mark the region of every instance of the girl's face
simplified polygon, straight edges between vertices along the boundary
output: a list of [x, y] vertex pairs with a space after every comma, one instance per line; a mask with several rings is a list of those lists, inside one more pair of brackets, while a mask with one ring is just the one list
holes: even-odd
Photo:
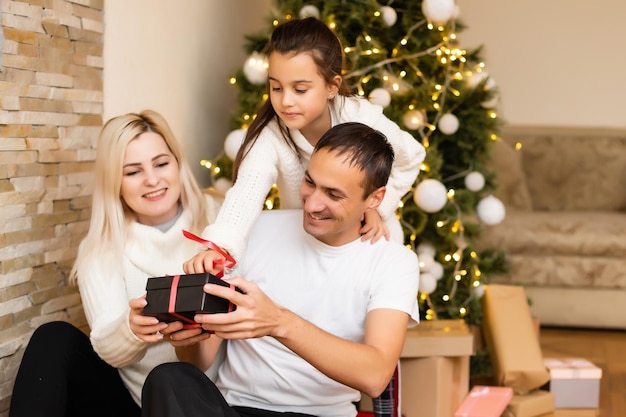
[[124, 156], [120, 196], [136, 215], [138, 222], [148, 225], [156, 225], [161, 224], [171, 219], [176, 215], [181, 192], [179, 169], [178, 162], [167, 146], [165, 141], [159, 134], [152, 132], [144, 132], [128, 144]]
[[327, 84], [322, 76], [318, 73], [316, 65], [309, 53], [283, 54], [274, 51], [269, 57], [269, 72], [270, 101], [276, 113], [290, 129], [299, 130], [311, 144], [315, 145], [323, 133], [330, 129], [331, 123], [330, 113], [328, 109], [328, 100], [336, 95], [338, 91], [338, 86]]

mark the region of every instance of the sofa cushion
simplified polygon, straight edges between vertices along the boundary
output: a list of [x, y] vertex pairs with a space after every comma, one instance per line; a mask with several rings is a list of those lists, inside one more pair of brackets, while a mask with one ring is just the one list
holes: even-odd
[[615, 137], [615, 134], [598, 132], [586, 135], [582, 132], [563, 130], [555, 132], [517, 137], [513, 136], [506, 139], [522, 144], [522, 162], [528, 188], [532, 197], [532, 205], [535, 210], [548, 210], [552, 211], [569, 210], [591, 211], [600, 210], [608, 211], [615, 210], [622, 211], [626, 210], [626, 193], [623, 188], [626, 183], [626, 135]]
[[583, 214], [575, 211], [553, 212], [537, 211], [533, 212], [512, 210], [507, 212], [506, 218], [500, 224], [488, 227], [479, 239], [479, 247], [498, 247], [510, 254], [523, 253], [534, 255], [557, 255], [621, 257], [626, 259], [626, 214], [617, 212], [587, 212]]
[[525, 176], [522, 164], [522, 155], [510, 144], [501, 140], [497, 140], [492, 147], [488, 168], [497, 175], [494, 181], [498, 188], [493, 194], [501, 200], [506, 207], [514, 209], [527, 210], [532, 210], [532, 202]]

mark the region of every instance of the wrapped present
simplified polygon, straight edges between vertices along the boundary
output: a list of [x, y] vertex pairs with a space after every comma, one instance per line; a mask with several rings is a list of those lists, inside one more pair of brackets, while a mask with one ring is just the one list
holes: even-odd
[[413, 328], [408, 330], [400, 361], [400, 372], [401, 412], [407, 417], [451, 417], [469, 391], [469, 358], [473, 353], [473, 336], [463, 320], [433, 320], [423, 322]]
[[543, 363], [543, 358], [537, 333], [534, 326], [524, 287], [509, 285], [487, 285], [483, 296], [484, 314], [483, 329], [488, 350], [491, 360], [497, 385], [512, 387], [515, 393], [520, 394], [526, 393], [539, 388], [550, 380], [550, 375]]
[[473, 387], [454, 414], [454, 417], [500, 417], [509, 403], [513, 395], [513, 389], [509, 387], [483, 386], [478, 386]]
[[514, 394], [507, 408], [508, 413], [506, 417], [535, 417], [554, 412], [555, 408], [555, 397], [553, 393], [543, 390], [536, 390], [529, 393], [520, 395]]
[[586, 359], [578, 358], [569, 358], [559, 359], [547, 358], [543, 360], [550, 374], [550, 380], [547, 386], [550, 392], [554, 394], [555, 398], [555, 406], [557, 409], [564, 408], [598, 408], [599, 404], [600, 381], [602, 376], [602, 370]]
[[[400, 392], [401, 414], [406, 417], [451, 417], [469, 391], [469, 358], [473, 353], [473, 337], [468, 327], [463, 320], [434, 320], [421, 322], [418, 326], [408, 329], [400, 361]], [[362, 394], [361, 411], [371, 411], [371, 399]]]
[[143, 314], [155, 317], [164, 322], [181, 321], [189, 327], [197, 327], [193, 319], [196, 313], [224, 313], [236, 310], [236, 306], [226, 299], [207, 294], [203, 290], [203, 286], [208, 283], [231, 287], [239, 291], [232, 285], [209, 273], [168, 276], [149, 278], [146, 285], [147, 295], [147, 304], [144, 308]]

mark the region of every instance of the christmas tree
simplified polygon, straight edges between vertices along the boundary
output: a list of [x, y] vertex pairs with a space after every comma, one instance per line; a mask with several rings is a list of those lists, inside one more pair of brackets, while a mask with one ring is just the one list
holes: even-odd
[[[463, 27], [458, 18], [459, 11], [453, 0], [394, 0], [384, 3], [372, 0], [347, 0], [321, 1], [283, 0], [276, 3], [276, 9], [268, 18], [268, 30], [247, 36], [245, 50], [249, 57], [229, 82], [238, 89], [237, 107], [231, 121], [232, 132], [226, 137], [224, 153], [214, 160], [201, 161], [212, 172], [215, 187], [223, 191], [230, 186], [231, 166], [246, 129], [263, 101], [268, 99], [266, 87], [266, 57], [262, 53], [273, 27], [289, 19], [313, 16], [325, 22], [339, 38], [345, 51], [344, 81], [353, 87], [354, 93], [382, 106], [385, 114], [422, 143], [428, 153], [416, 182], [400, 203], [397, 213], [405, 232], [405, 243], [420, 256], [420, 292], [418, 301], [423, 319], [463, 319], [469, 324], [482, 324], [481, 300], [483, 287], [490, 275], [503, 272], [508, 268], [502, 252], [491, 249], [477, 250], [474, 242], [482, 227], [498, 223], [505, 216], [503, 204], [490, 194], [494, 189], [494, 178], [487, 166], [491, 142], [497, 139], [501, 122], [497, 115], [498, 91], [480, 56], [480, 49], [464, 50], [457, 37]], [[280, 208], [280, 190], [273, 189], [266, 199], [265, 209]], [[486, 373], [473, 364], [472, 374]]]

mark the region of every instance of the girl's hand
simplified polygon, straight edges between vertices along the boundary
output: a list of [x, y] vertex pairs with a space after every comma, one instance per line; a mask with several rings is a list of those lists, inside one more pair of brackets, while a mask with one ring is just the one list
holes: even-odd
[[365, 211], [363, 225], [359, 231], [361, 235], [361, 242], [370, 239], [372, 244], [379, 240], [383, 235], [388, 242], [390, 239], [390, 232], [386, 225], [383, 221], [376, 209], [369, 209]]
[[226, 258], [216, 251], [211, 249], [208, 249], [197, 254], [192, 258], [183, 264], [183, 269], [186, 274], [201, 273], [208, 272], [214, 275], [216, 275], [223, 270], [223, 264], [220, 262]]
[[142, 296], [129, 301], [130, 312], [129, 317], [130, 330], [139, 338], [145, 342], [150, 343], [161, 341], [164, 337], [160, 332], [168, 327], [167, 323], [160, 322], [157, 318], [143, 315], [143, 309], [147, 304], [146, 295]]

